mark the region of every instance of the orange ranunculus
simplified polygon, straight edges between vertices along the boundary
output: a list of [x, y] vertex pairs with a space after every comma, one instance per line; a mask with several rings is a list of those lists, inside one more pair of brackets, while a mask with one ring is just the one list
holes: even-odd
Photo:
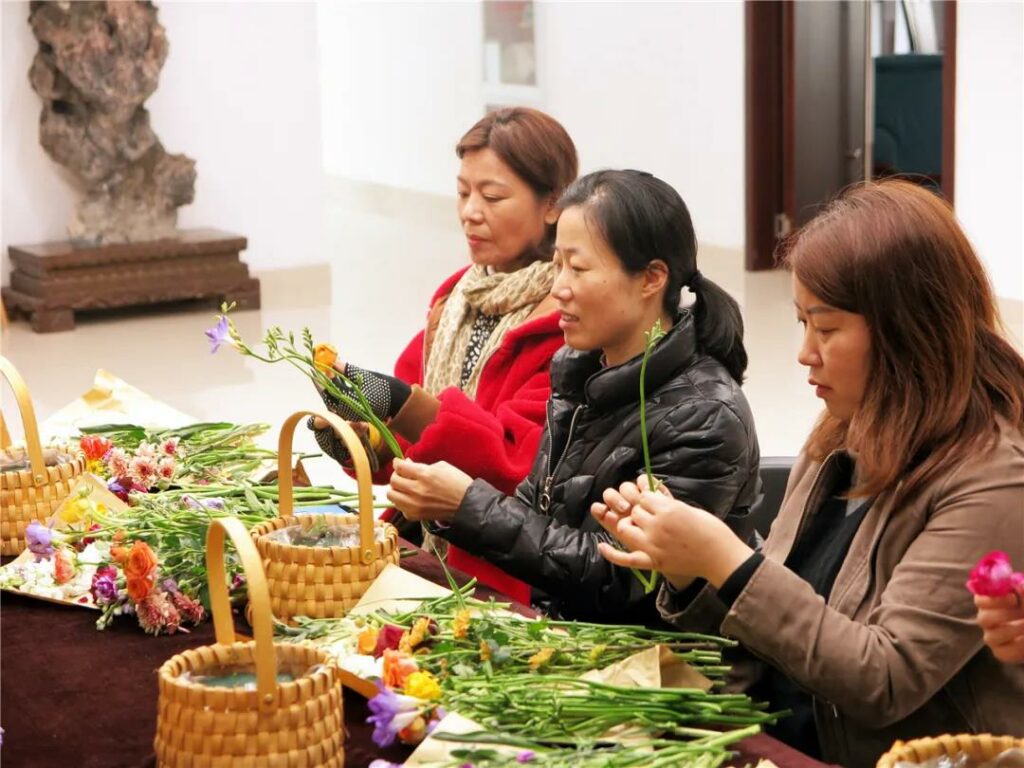
[[155, 573], [147, 576], [139, 577], [127, 576], [127, 591], [130, 598], [137, 603], [143, 601], [150, 593], [153, 589], [155, 584]]
[[418, 666], [415, 660], [400, 651], [389, 649], [384, 651], [383, 672], [383, 684], [394, 691], [402, 691], [409, 676], [418, 670]]
[[126, 536], [126, 532], [122, 529], [118, 529], [113, 535], [112, 540], [115, 544], [119, 544], [123, 542]]
[[358, 636], [357, 642], [359, 653], [365, 655], [373, 655], [374, 651], [376, 647], [379, 633], [377, 629], [373, 627], [366, 627]]
[[323, 343], [315, 345], [313, 357], [316, 368], [322, 373], [329, 377], [333, 377], [336, 372], [333, 366], [337, 359], [338, 355], [337, 350], [330, 344]]
[[154, 573], [157, 566], [157, 558], [149, 546], [144, 542], [135, 540], [124, 564], [125, 575], [129, 578], [155, 578]]
[[110, 551], [111, 557], [116, 563], [123, 564], [127, 557], [129, 552], [128, 548], [121, 546], [113, 546]]

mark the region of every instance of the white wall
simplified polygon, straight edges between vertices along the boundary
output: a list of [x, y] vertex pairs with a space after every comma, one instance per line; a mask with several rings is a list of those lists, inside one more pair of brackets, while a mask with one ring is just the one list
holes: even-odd
[[[538, 3], [536, 10], [540, 106], [562, 121], [577, 143], [583, 172], [603, 167], [635, 167], [655, 172], [677, 187], [691, 207], [702, 242], [741, 248], [743, 241], [743, 11], [740, 2], [652, 3], [623, 2], [607, 3]], [[322, 62], [325, 170], [333, 175], [431, 193], [453, 195], [457, 165], [452, 149], [459, 136], [484, 112], [485, 97], [482, 85], [482, 16], [480, 3], [324, 3], [320, 5], [320, 38]]]
[[453, 146], [462, 135], [483, 113], [482, 78], [482, 10], [479, 2], [462, 3], [444, 2], [351, 3], [328, 0], [319, 4], [319, 39], [321, 58], [324, 167], [327, 174], [435, 194], [454, 195], [457, 167]]
[[740, 2], [649, 3], [616, 2], [612, 3], [544, 3], [537, 10], [541, 55], [539, 65], [547, 107], [564, 123], [580, 149], [582, 172], [604, 167], [630, 167], [651, 171], [675, 187], [690, 207], [700, 242], [739, 249], [744, 244], [744, 207], [743, 8]]
[[1024, 4], [1017, 2], [959, 2], [957, 8], [955, 207], [962, 222], [988, 269], [997, 294], [1024, 302]]
[[[182, 152], [197, 160], [196, 202], [179, 210], [179, 227], [217, 227], [247, 235], [250, 244], [244, 259], [256, 270], [324, 261], [321, 243], [321, 151], [319, 62], [316, 47], [316, 3], [160, 2], [159, 16], [170, 42], [170, 53], [162, 71], [160, 86], [147, 103], [155, 131], [169, 152]], [[28, 2], [3, 2], [2, 53], [2, 246], [63, 239], [75, 197], [60, 168], [45, 154], [38, 142], [39, 101], [26, 76], [37, 46], [27, 23]]]

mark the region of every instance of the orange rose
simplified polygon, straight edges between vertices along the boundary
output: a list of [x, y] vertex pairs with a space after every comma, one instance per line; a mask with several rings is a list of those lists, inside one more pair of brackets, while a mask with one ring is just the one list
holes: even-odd
[[400, 691], [404, 689], [407, 680], [410, 675], [419, 670], [416, 661], [400, 651], [386, 649], [383, 655], [383, 683], [389, 688], [395, 691]]
[[334, 376], [336, 372], [333, 366], [337, 359], [338, 355], [337, 351], [331, 344], [319, 344], [315, 346], [313, 357], [316, 368], [322, 373], [330, 378]]
[[157, 566], [157, 559], [151, 548], [144, 542], [135, 540], [124, 564], [125, 575], [129, 578], [155, 578], [154, 572]]
[[127, 579], [127, 591], [131, 599], [137, 603], [142, 601], [149, 595], [153, 588], [155, 583], [155, 574], [150, 576], [138, 577], [129, 576]]

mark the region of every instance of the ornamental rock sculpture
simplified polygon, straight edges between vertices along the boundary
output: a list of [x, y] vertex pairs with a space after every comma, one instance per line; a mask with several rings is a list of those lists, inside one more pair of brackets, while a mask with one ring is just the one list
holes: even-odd
[[168, 41], [151, 2], [34, 2], [30, 3], [29, 23], [40, 45], [29, 74], [31, 84], [44, 103], [40, 121], [40, 143], [53, 160], [68, 169], [82, 193], [67, 230], [72, 240], [80, 245], [145, 241], [174, 236], [178, 207], [194, 200], [195, 162], [183, 154], [168, 154], [154, 132], [144, 102], [157, 88], [160, 71], [168, 53]]

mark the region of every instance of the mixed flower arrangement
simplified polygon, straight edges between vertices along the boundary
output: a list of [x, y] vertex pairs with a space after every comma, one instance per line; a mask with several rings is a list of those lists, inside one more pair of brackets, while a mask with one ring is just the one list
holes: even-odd
[[[104, 501], [92, 483], [82, 483], [46, 525], [41, 520], [30, 523], [25, 534], [32, 557], [20, 559], [0, 569], [0, 588], [100, 609], [97, 629], [105, 629], [117, 615], [134, 615], [145, 632], [152, 634], [173, 634], [201, 621], [208, 607], [205, 537], [211, 519], [234, 515], [250, 527], [276, 516], [279, 493], [277, 484], [259, 484], [249, 479], [254, 470], [277, 453], [256, 447], [252, 440], [268, 427], [258, 424], [203, 423], [172, 430], [152, 431], [133, 425], [111, 425], [93, 428], [79, 440], [89, 469], [122, 503]], [[295, 487], [293, 493], [295, 506], [347, 504], [356, 496], [328, 487]], [[244, 583], [236, 560], [228, 558], [236, 595]]]

